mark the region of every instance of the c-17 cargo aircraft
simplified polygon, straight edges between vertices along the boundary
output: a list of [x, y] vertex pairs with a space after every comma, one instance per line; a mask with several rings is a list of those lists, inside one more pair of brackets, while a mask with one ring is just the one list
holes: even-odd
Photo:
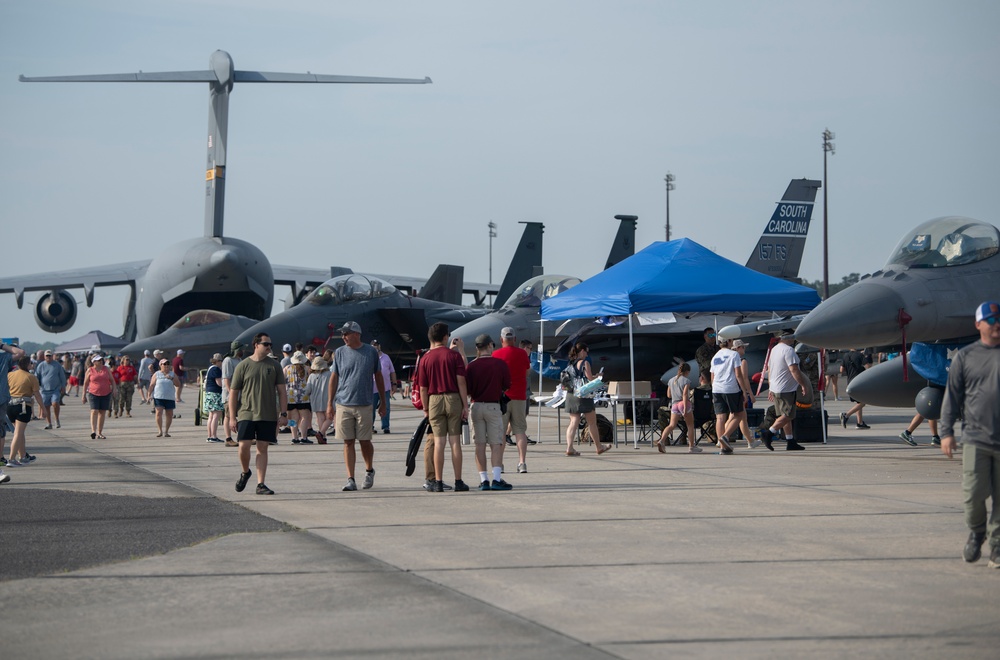
[[[208, 70], [174, 72], [82, 75], [43, 77], [20, 77], [21, 82], [58, 82], [201, 83], [209, 86], [209, 114], [205, 184], [206, 203], [203, 236], [175, 243], [150, 260], [6, 278], [0, 278], [0, 293], [14, 293], [17, 306], [21, 309], [25, 291], [45, 291], [34, 304], [37, 325], [48, 332], [66, 332], [76, 319], [76, 301], [67, 289], [82, 288], [87, 306], [93, 305], [94, 287], [124, 285], [132, 289], [125, 308], [123, 338], [130, 340], [146, 338], [165, 330], [190, 311], [204, 309], [259, 319], [267, 318], [273, 306], [275, 284], [290, 285], [294, 302], [302, 299], [314, 286], [351, 269], [272, 266], [264, 253], [251, 243], [223, 235], [229, 95], [236, 83], [428, 84], [431, 78], [414, 79], [290, 73], [237, 70], [229, 53], [219, 50], [212, 53]], [[381, 277], [400, 289], [416, 291], [426, 282], [420, 278], [385, 275]], [[480, 301], [499, 290], [490, 284], [466, 284], [462, 290], [475, 296]]]
[[[822, 182], [806, 179], [794, 179], [790, 183], [767, 223], [746, 264], [747, 268], [783, 279], [796, 281], [807, 236], [816, 194]], [[463, 338], [468, 353], [474, 354], [474, 337], [487, 332], [498, 342], [501, 327], [513, 327], [519, 338], [538, 342], [541, 301], [580, 283], [579, 278], [561, 275], [547, 275], [529, 281], [498, 311], [464, 325], [452, 334]], [[673, 355], [689, 358], [703, 341], [702, 331], [715, 323], [714, 317], [697, 314], [679, 318], [675, 322], [633, 327], [633, 339], [637, 380], [658, 380], [663, 373], [674, 365]], [[595, 369], [604, 368], [605, 380], [628, 380], [630, 376], [628, 333], [624, 326], [610, 327], [595, 323], [593, 319], [578, 319], [561, 324], [546, 324], [544, 342], [547, 349], [554, 340], [558, 344], [549, 356], [564, 361], [572, 344], [579, 340], [585, 341], [590, 347]], [[634, 253], [634, 243], [630, 242], [628, 253], [615, 253], [624, 229], [630, 225], [634, 240], [635, 216], [615, 216], [622, 221], [613, 251], [606, 268]], [[724, 318], [726, 323], [743, 320], [727, 314]], [[546, 372], [557, 374], [559, 369], [546, 367]]]

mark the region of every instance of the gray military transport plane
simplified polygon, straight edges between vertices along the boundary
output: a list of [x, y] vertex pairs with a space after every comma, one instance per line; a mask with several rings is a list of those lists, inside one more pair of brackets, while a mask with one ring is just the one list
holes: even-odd
[[[164, 331], [190, 311], [207, 309], [260, 320], [268, 317], [273, 305], [275, 284], [289, 285], [295, 302], [332, 276], [351, 270], [343, 268], [304, 268], [272, 265], [262, 251], [250, 243], [223, 235], [229, 95], [236, 83], [316, 83], [427, 84], [431, 78], [413, 79], [289, 73], [236, 70], [229, 54], [218, 49], [211, 56], [209, 69], [196, 71], [32, 77], [20, 76], [21, 82], [64, 82], [201, 83], [209, 86], [209, 119], [207, 143], [204, 236], [175, 243], [150, 260], [14, 277], [0, 278], [0, 293], [13, 293], [19, 310], [23, 305], [24, 291], [42, 291], [34, 306], [37, 325], [48, 332], [66, 332], [74, 323], [77, 309], [75, 299], [66, 289], [82, 288], [87, 306], [93, 305], [94, 287], [124, 285], [132, 289], [124, 312], [124, 339], [143, 339]], [[379, 275], [400, 289], [415, 291], [426, 282], [421, 278]], [[469, 283], [463, 289], [481, 301], [499, 290], [491, 285]]]

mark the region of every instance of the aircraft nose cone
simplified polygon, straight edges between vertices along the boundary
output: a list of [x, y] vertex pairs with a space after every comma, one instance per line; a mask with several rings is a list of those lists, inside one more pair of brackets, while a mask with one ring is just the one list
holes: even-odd
[[878, 283], [863, 281], [833, 296], [811, 311], [795, 330], [796, 337], [800, 342], [816, 347], [841, 349], [887, 345], [901, 342], [901, 332], [897, 321], [899, 309], [904, 306], [902, 298], [894, 291]]

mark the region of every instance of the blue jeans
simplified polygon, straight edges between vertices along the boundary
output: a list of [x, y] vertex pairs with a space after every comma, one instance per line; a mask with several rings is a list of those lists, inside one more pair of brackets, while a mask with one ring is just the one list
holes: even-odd
[[[986, 532], [990, 547], [1000, 546], [1000, 452], [968, 443], [963, 443], [963, 490], [965, 498], [965, 516], [967, 525], [971, 531], [979, 533]], [[992, 498], [991, 512], [988, 518], [986, 500]]]
[[[383, 432], [389, 430], [390, 430], [390, 403], [391, 399], [387, 396], [385, 399], [385, 415], [381, 421], [381, 428]], [[373, 402], [373, 428], [378, 411], [380, 400], [380, 395], [375, 392]]]

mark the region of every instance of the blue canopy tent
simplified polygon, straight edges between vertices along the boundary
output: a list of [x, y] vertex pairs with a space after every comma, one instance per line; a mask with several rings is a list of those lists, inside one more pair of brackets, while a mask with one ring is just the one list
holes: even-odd
[[820, 298], [815, 290], [752, 270], [718, 255], [690, 239], [685, 238], [667, 242], [655, 242], [639, 252], [570, 289], [542, 302], [541, 315], [542, 321], [601, 316], [628, 316], [630, 356], [634, 392], [634, 357], [631, 352], [633, 313], [686, 313], [701, 312], [732, 313], [810, 310], [820, 303]]

